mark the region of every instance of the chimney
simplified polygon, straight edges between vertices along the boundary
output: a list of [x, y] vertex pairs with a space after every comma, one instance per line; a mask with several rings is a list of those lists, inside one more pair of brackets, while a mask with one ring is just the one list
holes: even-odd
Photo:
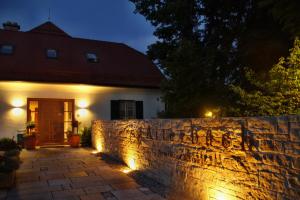
[[20, 25], [16, 22], [12, 22], [8, 21], [4, 23], [3, 24], [3, 29], [6, 30], [15, 31], [19, 31], [20, 29]]

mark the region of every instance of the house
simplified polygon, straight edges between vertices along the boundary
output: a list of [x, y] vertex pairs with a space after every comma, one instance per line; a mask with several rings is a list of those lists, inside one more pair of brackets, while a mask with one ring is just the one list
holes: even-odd
[[160, 83], [164, 77], [154, 64], [143, 54], [125, 44], [119, 43], [92, 40], [72, 37], [51, 22], [47, 22], [28, 31], [20, 31], [20, 25], [13, 23], [5, 23], [0, 31], [0, 137], [15, 137], [18, 131], [25, 128], [26, 122], [35, 122], [36, 126], [35, 131], [40, 145], [53, 144], [64, 144], [67, 140], [67, 133], [74, 130], [72, 125], [74, 121], [79, 121], [79, 129], [89, 125], [93, 119], [131, 119], [156, 118], [158, 113], [164, 110], [164, 104], [161, 99]]

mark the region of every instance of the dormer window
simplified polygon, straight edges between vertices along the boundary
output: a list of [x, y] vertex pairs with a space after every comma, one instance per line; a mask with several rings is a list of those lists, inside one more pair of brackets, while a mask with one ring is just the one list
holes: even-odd
[[0, 46], [0, 53], [2, 54], [9, 55], [13, 54], [14, 49], [13, 45], [5, 44], [4, 44]]
[[87, 61], [93, 63], [97, 63], [98, 62], [98, 58], [96, 54], [94, 53], [87, 53], [86, 56]]
[[47, 57], [50, 58], [57, 58], [58, 57], [57, 50], [53, 49], [47, 49]]

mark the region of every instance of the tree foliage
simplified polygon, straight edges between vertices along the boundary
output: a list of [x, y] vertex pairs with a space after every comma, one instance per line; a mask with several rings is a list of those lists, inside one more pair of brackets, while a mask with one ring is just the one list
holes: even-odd
[[[260, 1], [254, 0], [142, 0], [129, 0], [136, 5], [136, 11], [144, 16], [155, 28], [154, 35], [158, 38], [157, 42], [149, 46], [147, 54], [163, 72], [167, 78], [163, 84], [164, 99], [167, 104], [167, 117], [192, 117], [202, 115], [206, 109], [215, 108], [222, 108], [221, 111], [226, 111], [225, 107], [232, 107], [232, 92], [229, 87], [230, 84], [239, 84], [243, 86], [250, 85], [244, 75], [245, 65], [262, 75], [282, 56], [286, 56], [297, 31], [290, 31], [290, 20], [281, 20], [287, 13], [277, 13], [278, 4], [276, 0], [264, 0]], [[300, 27], [298, 20], [293, 20], [294, 25]], [[293, 11], [294, 18], [298, 17], [298, 12]], [[285, 0], [289, 6], [293, 0]]]
[[262, 115], [273, 115], [300, 114], [300, 39], [295, 39], [294, 46], [290, 51], [290, 55], [286, 58], [280, 58], [278, 63], [273, 66], [268, 73], [268, 80], [260, 80], [253, 71], [249, 69], [246, 74], [246, 76], [250, 83], [256, 87], [252, 90], [248, 90], [239, 86], [231, 86], [232, 90], [239, 96], [238, 107], [232, 110], [237, 115], [245, 115], [249, 116]]

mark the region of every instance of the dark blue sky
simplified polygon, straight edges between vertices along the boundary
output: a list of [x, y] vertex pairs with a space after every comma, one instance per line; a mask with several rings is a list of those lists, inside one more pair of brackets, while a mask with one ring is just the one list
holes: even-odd
[[145, 52], [148, 45], [154, 42], [155, 38], [152, 34], [154, 30], [150, 23], [146, 21], [144, 17], [138, 14], [134, 14], [134, 5], [127, 0], [0, 0], [0, 20], [1, 24], [7, 20], [19, 22], [22, 31], [26, 31], [48, 20], [49, 7], [51, 11], [51, 21], [57, 25], [72, 36], [100, 40], [119, 42], [123, 42], [140, 51]]

